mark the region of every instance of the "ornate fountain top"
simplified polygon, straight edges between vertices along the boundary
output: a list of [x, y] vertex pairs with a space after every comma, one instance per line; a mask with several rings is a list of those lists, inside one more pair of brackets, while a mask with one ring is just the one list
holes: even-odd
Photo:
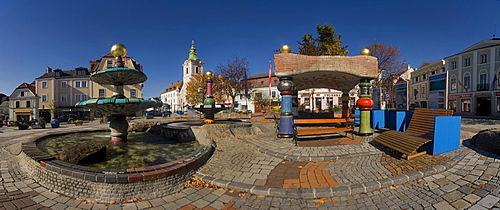
[[122, 44], [121, 43], [117, 43], [112, 46], [110, 50], [111, 54], [115, 57], [124, 57], [122, 56], [126, 55], [127, 51], [126, 47]]

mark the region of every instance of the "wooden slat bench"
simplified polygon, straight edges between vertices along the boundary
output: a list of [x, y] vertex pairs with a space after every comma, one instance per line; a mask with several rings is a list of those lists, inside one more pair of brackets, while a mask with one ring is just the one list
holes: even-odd
[[[338, 119], [294, 119], [294, 141], [297, 146], [297, 140], [298, 136], [300, 136], [326, 134], [342, 132], [346, 132], [346, 137], [348, 132], [352, 132], [354, 128], [347, 127], [348, 121], [343, 118]], [[332, 123], [333, 124], [337, 124], [335, 123], [339, 123], [346, 127], [333, 127]], [[301, 125], [308, 126], [314, 126], [312, 127], [302, 127], [299, 129], [297, 128]]]
[[450, 116], [453, 114], [453, 110], [438, 109], [416, 108], [414, 113], [410, 121], [408, 128], [405, 132], [394, 131], [394, 130], [384, 132], [373, 139], [377, 142], [393, 150], [403, 153], [403, 158], [409, 159], [427, 153], [425, 152], [416, 152], [423, 145], [434, 140], [435, 116]]

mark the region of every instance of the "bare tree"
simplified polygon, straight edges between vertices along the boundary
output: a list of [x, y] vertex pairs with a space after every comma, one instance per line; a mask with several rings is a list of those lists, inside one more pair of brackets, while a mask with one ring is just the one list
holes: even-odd
[[232, 101], [233, 107], [234, 112], [234, 103], [238, 94], [243, 92], [247, 93], [249, 86], [247, 81], [248, 69], [248, 63], [246, 58], [240, 58], [236, 55], [233, 55], [232, 58], [228, 59], [226, 63], [221, 65], [217, 66], [216, 71], [218, 75], [223, 76], [218, 78], [217, 85], [224, 95], [230, 96]]
[[383, 42], [382, 44], [376, 41], [366, 47], [371, 51], [371, 55], [378, 58], [378, 77], [374, 81], [374, 88], [379, 88], [381, 95], [381, 102], [382, 98], [383, 92], [388, 92], [394, 95], [395, 89], [395, 83], [400, 74], [407, 70], [408, 66], [406, 61], [401, 54], [398, 47], [394, 46], [386, 46]]

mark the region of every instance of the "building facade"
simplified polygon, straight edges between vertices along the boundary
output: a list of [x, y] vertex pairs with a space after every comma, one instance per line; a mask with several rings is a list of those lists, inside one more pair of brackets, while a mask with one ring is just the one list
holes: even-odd
[[[44, 117], [47, 121], [52, 117], [56, 118], [63, 115], [74, 114], [81, 118], [88, 118], [99, 117], [100, 113], [96, 113], [88, 109], [74, 107], [77, 102], [87, 100], [93, 98], [112, 98], [115, 89], [110, 85], [100, 85], [90, 80], [90, 75], [95, 72], [109, 68], [113, 68], [112, 66], [114, 58], [110, 53], [97, 60], [93, 61], [89, 61], [90, 69], [83, 67], [79, 67], [72, 70], [64, 70], [47, 68], [45, 73], [41, 76], [35, 79], [35, 85], [38, 97], [38, 105], [36, 108], [38, 113], [37, 117]], [[142, 83], [131, 85], [124, 85], [124, 93], [127, 98], [142, 98]], [[124, 56], [124, 67], [142, 70], [142, 66], [132, 58]], [[55, 111], [54, 116], [51, 116], [50, 109]]]
[[490, 116], [500, 116], [500, 86], [498, 82], [500, 67], [500, 39], [494, 38], [490, 40], [484, 40], [477, 43], [464, 50], [459, 53], [445, 58], [445, 68], [448, 74], [448, 109], [454, 109], [457, 115], [467, 116], [467, 115]]
[[9, 97], [7, 95], [0, 93], [0, 122], [4, 120], [8, 120], [9, 118]]
[[29, 121], [38, 117], [38, 97], [36, 93], [36, 88], [35, 84], [23, 83], [15, 89], [9, 98], [9, 112], [10, 120], [24, 122]]
[[302, 90], [298, 91], [298, 98], [299, 110], [314, 112], [321, 112], [331, 110], [342, 106], [341, 96], [342, 98], [342, 92], [334, 89], [319, 88], [317, 89], [310, 89]]
[[56, 118], [61, 115], [72, 113], [80, 117], [89, 117], [89, 110], [85, 110], [81, 108], [75, 108], [73, 105], [79, 101], [90, 99], [91, 95], [92, 84], [89, 77], [90, 73], [88, 69], [83, 67], [80, 67], [73, 70], [66, 70], [56, 69], [52, 71], [52, 68], [47, 68], [45, 73], [41, 76], [35, 79], [35, 84], [39, 98], [38, 106], [36, 107], [40, 113], [39, 117], [44, 117], [46, 120], [51, 118], [50, 109], [55, 110], [55, 116], [51, 116]]
[[[411, 71], [411, 76], [409, 92], [410, 104], [415, 107], [428, 108], [429, 106], [429, 92], [431, 91], [430, 86], [430, 79], [434, 75], [439, 75], [445, 73], [444, 65], [445, 61], [441, 60], [433, 63], [425, 62], [422, 63], [419, 68], [412, 72]], [[444, 101], [439, 101], [443, 104], [444, 105]], [[432, 89], [435, 89], [434, 85]], [[439, 108], [437, 107], [431, 107], [434, 108]]]

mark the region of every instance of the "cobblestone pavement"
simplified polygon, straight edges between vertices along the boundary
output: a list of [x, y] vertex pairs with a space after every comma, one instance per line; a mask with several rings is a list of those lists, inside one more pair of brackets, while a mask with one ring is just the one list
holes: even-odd
[[[8, 145], [21, 141], [28, 135], [38, 135], [52, 130], [42, 131], [13, 131], [2, 127], [0, 131], [0, 210], [7, 209], [440, 209], [500, 209], [500, 158], [496, 155], [476, 150], [465, 141], [459, 150], [436, 156], [423, 155], [408, 161], [396, 159], [371, 143], [370, 138], [364, 138], [360, 144], [352, 145], [313, 147], [297, 147], [289, 140], [275, 138], [273, 124], [256, 124], [264, 133], [220, 141], [213, 156], [198, 172], [196, 176], [200, 179], [218, 187], [195, 188], [189, 186], [175, 194], [134, 203], [112, 204], [104, 204], [78, 198], [71, 198], [51, 191], [35, 182], [19, 170], [17, 158], [3, 149]], [[485, 126], [467, 122], [462, 136], [469, 136]], [[103, 126], [94, 122], [80, 128], [94, 128]], [[71, 125], [60, 129], [75, 129]], [[491, 126], [499, 125], [485, 122]]]

